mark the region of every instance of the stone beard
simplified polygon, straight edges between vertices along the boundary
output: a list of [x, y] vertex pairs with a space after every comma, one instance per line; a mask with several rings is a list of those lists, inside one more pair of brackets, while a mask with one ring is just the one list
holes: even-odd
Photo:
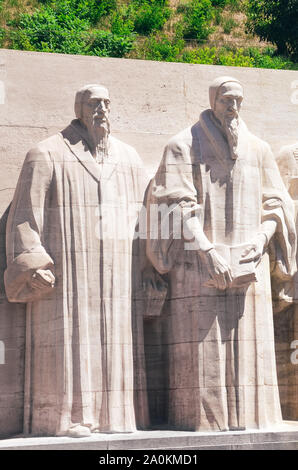
[[94, 156], [97, 161], [101, 161], [108, 156], [108, 141], [110, 133], [110, 122], [108, 116], [100, 117], [95, 115], [91, 116], [91, 120], [85, 121], [85, 123], [88, 133], [94, 144]]
[[236, 159], [238, 156], [237, 150], [238, 146], [239, 134], [239, 127], [240, 121], [238, 112], [235, 112], [234, 116], [230, 116], [225, 113], [216, 112], [216, 108], [214, 111], [214, 122], [224, 135], [226, 137], [230, 151], [232, 159]]
[[238, 156], [237, 152], [239, 131], [239, 120], [238, 116], [236, 117], [231, 119], [228, 117], [225, 118], [223, 128], [228, 141], [232, 159], [236, 159]]

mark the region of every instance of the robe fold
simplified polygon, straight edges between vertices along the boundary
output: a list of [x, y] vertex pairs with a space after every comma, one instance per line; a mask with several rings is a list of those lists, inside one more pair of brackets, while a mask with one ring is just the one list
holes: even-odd
[[[296, 241], [293, 205], [283, 183], [269, 145], [250, 133], [242, 120], [239, 125], [238, 159], [231, 159], [227, 141], [214, 120], [211, 109], [201, 113], [199, 122], [175, 136], [166, 147], [162, 161], [151, 186], [147, 211], [154, 205], [169, 207], [163, 211], [158, 223], [158, 236], [152, 236], [152, 227], [158, 222], [149, 219], [148, 226], [147, 255], [160, 274], [168, 273], [169, 289], [166, 316], [166, 354], [168, 358], [168, 423], [177, 429], [204, 431], [262, 428], [281, 422], [281, 416], [275, 359], [269, 255], [267, 250], [256, 269], [257, 281], [244, 288], [220, 290], [205, 284], [211, 278], [199, 252], [220, 244], [233, 246], [252, 242], [257, 233], [264, 232], [263, 223], [268, 220], [276, 221], [276, 231], [270, 243], [274, 249], [275, 257], [271, 264], [272, 274], [288, 280], [294, 271]], [[192, 248], [183, 228], [181, 239], [176, 235], [180, 221], [197, 216], [203, 236], [197, 246]], [[161, 235], [167, 224], [169, 228], [169, 237]]]
[[[130, 432], [135, 430], [135, 417], [133, 399], [133, 357], [131, 307], [132, 244], [138, 209], [142, 203], [144, 188], [144, 172], [142, 162], [134, 149], [111, 136], [109, 140], [109, 156], [101, 163], [97, 163], [89, 151], [83, 128], [78, 120], [74, 120], [66, 129], [40, 143], [27, 154], [11, 206], [7, 227], [7, 269], [5, 273], [6, 294], [11, 302], [27, 302], [25, 413], [24, 424], [26, 431], [38, 435], [52, 435], [63, 434], [76, 422], [106, 432]], [[46, 291], [31, 290], [30, 279], [36, 269], [51, 269], [56, 279], [55, 287]]]

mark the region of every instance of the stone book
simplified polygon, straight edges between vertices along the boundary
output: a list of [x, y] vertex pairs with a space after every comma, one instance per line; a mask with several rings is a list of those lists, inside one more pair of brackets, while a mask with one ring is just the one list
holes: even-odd
[[[242, 262], [242, 255], [245, 250], [251, 244], [243, 244], [232, 246], [221, 244], [216, 244], [215, 248], [218, 254], [224, 258], [229, 264], [231, 268], [233, 280], [231, 288], [238, 288], [247, 286], [253, 282], [257, 282], [256, 271], [256, 265], [254, 261], [246, 262]], [[215, 287], [214, 281], [210, 280], [204, 285], [211, 287]]]

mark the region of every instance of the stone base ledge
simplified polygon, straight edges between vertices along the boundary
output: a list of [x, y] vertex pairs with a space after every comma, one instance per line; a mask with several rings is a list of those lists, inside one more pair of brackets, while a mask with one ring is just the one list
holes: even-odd
[[100, 451], [115, 450], [298, 450], [298, 421], [288, 421], [277, 427], [264, 430], [251, 430], [227, 432], [216, 432], [208, 433], [160, 430], [144, 431], [138, 431], [130, 434], [94, 434], [90, 437], [84, 438], [54, 437], [28, 437], [18, 436], [8, 439], [0, 440], [0, 450], [96, 450]]

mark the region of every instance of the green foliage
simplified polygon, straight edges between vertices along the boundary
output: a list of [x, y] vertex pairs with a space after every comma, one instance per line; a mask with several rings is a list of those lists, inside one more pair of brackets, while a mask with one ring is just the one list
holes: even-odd
[[236, 50], [235, 52], [226, 50], [225, 48], [208, 47], [204, 47], [199, 49], [187, 51], [182, 55], [183, 62], [186, 62], [198, 64], [221, 65], [230, 66], [253, 67], [253, 59], [248, 56], [244, 53], [243, 49]]
[[89, 23], [93, 25], [97, 23], [102, 17], [108, 14], [116, 8], [117, 4], [117, 0], [43, 0], [43, 2], [49, 6], [59, 14], [63, 16], [68, 15], [74, 15], [78, 18], [82, 19], [86, 19]]
[[227, 4], [228, 4], [230, 10], [233, 11], [242, 11], [242, 6], [243, 0], [227, 0], [226, 3]]
[[134, 30], [140, 34], [147, 35], [152, 32], [156, 31], [161, 30], [165, 23], [169, 18], [171, 13], [171, 9], [167, 5], [168, 2], [163, 2], [156, 0], [147, 0], [140, 2], [139, 0], [135, 0], [132, 4], [135, 4], [134, 10]]
[[262, 51], [256, 47], [252, 47], [245, 49], [241, 48], [237, 49], [225, 47], [218, 48], [214, 47], [204, 47], [202, 48], [188, 50], [183, 53], [181, 57], [181, 61], [190, 63], [229, 66], [250, 67], [254, 67], [276, 69], [297, 69], [298, 65], [293, 63], [287, 59], [276, 55], [274, 48], [267, 48]]
[[228, 0], [211, 0], [212, 6], [219, 7], [223, 7], [221, 8], [225, 7], [228, 2]]
[[237, 49], [225, 47], [218, 48], [214, 47], [204, 47], [185, 51], [181, 57], [181, 61], [184, 62], [199, 64], [220, 65], [227, 66], [250, 67], [255, 67], [275, 69], [297, 69], [298, 65], [293, 64], [291, 61], [276, 55], [274, 48], [267, 48], [261, 52], [258, 48], [252, 47], [245, 49], [241, 48]]
[[184, 47], [186, 43], [181, 39], [177, 39], [171, 40], [165, 36], [158, 38], [151, 36], [145, 40], [145, 42], [140, 53], [140, 58], [150, 60], [171, 62], [178, 61], [178, 58]]
[[222, 19], [221, 23], [223, 28], [223, 32], [226, 34], [230, 34], [231, 32], [238, 24], [233, 18], [230, 17]]
[[[169, 0], [39, 0], [37, 9], [32, 13], [32, 4], [18, 0], [0, 0], [0, 46], [16, 49], [113, 57], [123, 57], [127, 56], [152, 60], [201, 64], [285, 69], [298, 69], [298, 64], [294, 64], [289, 57], [298, 57], [298, 41], [296, 31], [298, 0], [279, 0], [275, 1], [255, 0], [245, 0], [248, 13], [248, 29], [259, 34], [262, 39], [270, 40], [278, 46], [278, 53], [274, 47], [263, 50], [256, 47], [238, 49], [234, 46], [189, 48], [190, 44], [204, 42], [213, 30], [213, 24], [221, 24], [225, 33], [229, 34], [237, 24], [231, 16], [227, 17], [227, 12], [236, 11], [241, 8], [243, 0], [181, 0], [177, 8], [170, 7]], [[13, 15], [6, 12], [8, 6], [14, 10]], [[176, 16], [173, 22], [167, 22], [172, 14]], [[30, 13], [24, 13], [28, 4]], [[172, 34], [165, 34], [169, 27]]]
[[297, 32], [298, 14], [298, 0], [250, 0], [246, 2], [246, 9], [248, 18], [247, 23], [247, 30], [257, 35], [263, 40], [269, 41], [277, 45], [279, 54], [286, 54], [294, 58], [298, 58], [298, 36]]
[[[116, 8], [117, 4], [117, 0], [71, 0], [76, 6], [76, 12], [79, 17], [87, 19], [91, 24], [95, 24], [104, 16], [110, 13]], [[59, 0], [57, 0], [59, 4]]]
[[18, 20], [12, 23], [18, 28], [10, 34], [13, 49], [19, 49], [76, 54], [82, 53], [84, 49], [84, 33], [86, 33], [90, 25], [86, 20], [78, 18], [74, 15], [67, 15], [68, 12], [60, 10], [57, 12], [47, 5], [42, 9], [37, 11], [31, 15], [27, 14], [21, 14]]
[[153, 32], [161, 30], [171, 14], [171, 10], [168, 5], [168, 1], [162, 0], [148, 0], [142, 1], [138, 0], [134, 0], [125, 4], [118, 3], [117, 8], [111, 13], [109, 18], [110, 20], [111, 31], [118, 34], [129, 34], [134, 31], [135, 32], [142, 35], [149, 35]]
[[223, 48], [219, 50], [218, 58], [218, 62], [217, 60], [218, 65], [229, 66], [248, 67], [252, 67], [254, 66], [254, 62], [252, 58], [245, 54], [244, 49], [240, 48], [234, 52], [232, 51], [227, 51]]
[[134, 22], [133, 17], [132, 17], [130, 8], [124, 7], [123, 7], [113, 12], [110, 18], [111, 32], [118, 35], [129, 35], [133, 32], [134, 28]]
[[90, 22], [82, 15], [77, 15], [76, 10], [72, 9], [71, 2], [67, 0], [54, 3], [45, 6], [31, 15], [27, 14], [21, 14], [19, 18], [11, 23], [17, 28], [10, 33], [11, 46], [13, 49], [30, 50], [71, 54], [87, 54], [105, 56], [122, 57], [132, 48], [134, 37], [132, 34], [122, 36], [116, 33], [98, 30], [90, 33]]
[[269, 47], [261, 51], [256, 47], [249, 47], [246, 51], [249, 56], [254, 59], [254, 67], [262, 68], [275, 69], [292, 69], [296, 67], [288, 58], [276, 55], [275, 48]]
[[103, 57], [124, 57], [131, 49], [133, 45], [134, 39], [134, 35], [126, 36], [120, 36], [107, 31], [96, 30], [98, 31], [94, 31], [89, 40], [90, 41], [85, 53], [89, 55], [95, 55]]
[[211, 0], [212, 6], [223, 9], [224, 8], [229, 5], [229, 9], [233, 11], [237, 11], [240, 8], [241, 4], [241, 0]]
[[222, 17], [221, 10], [218, 8], [214, 10], [214, 22], [216, 26], [217, 24], [217, 26], [221, 24], [222, 20]]
[[4, 30], [5, 29], [0, 27], [0, 47], [2, 47], [6, 36], [6, 31]]
[[205, 64], [212, 65], [216, 63], [216, 48], [214, 47], [212, 48], [206, 47], [198, 49], [188, 50], [187, 50], [183, 53], [182, 58], [182, 62], [198, 64]]
[[183, 34], [184, 38], [189, 39], [195, 39], [200, 42], [208, 38], [209, 34], [213, 31], [210, 25], [214, 15], [211, 0], [191, 0], [189, 3], [184, 5], [184, 17], [182, 21], [183, 27]]

